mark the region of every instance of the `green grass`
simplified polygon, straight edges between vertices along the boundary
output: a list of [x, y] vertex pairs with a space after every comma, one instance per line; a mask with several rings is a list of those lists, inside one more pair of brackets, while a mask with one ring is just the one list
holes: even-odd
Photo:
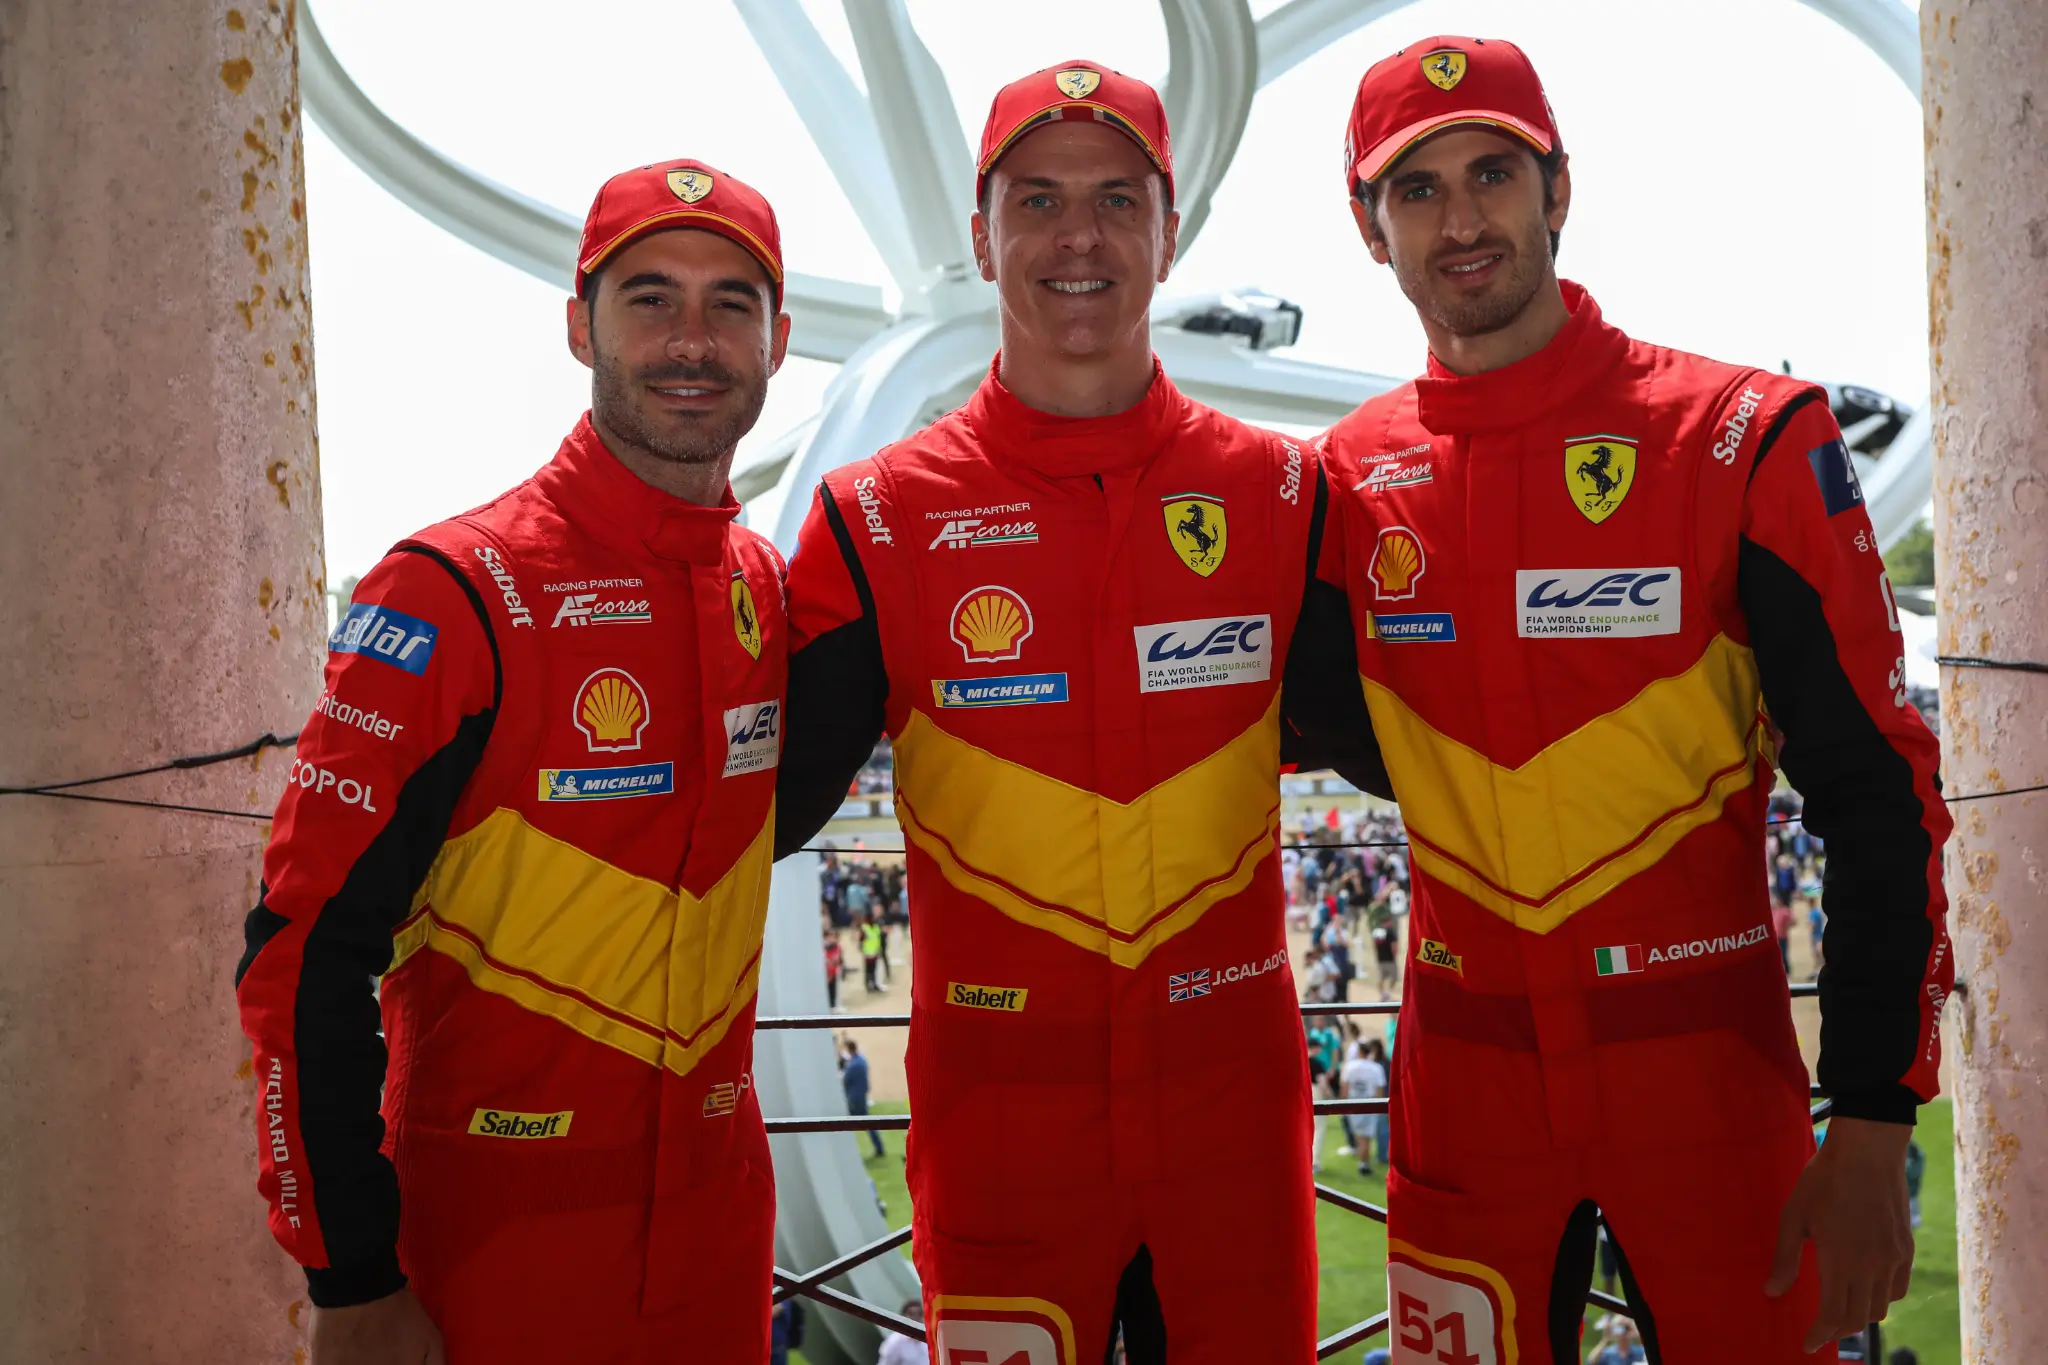
[[[1952, 1111], [1947, 1099], [1926, 1107], [1916, 1136], [1927, 1158], [1913, 1287], [1909, 1297], [1896, 1306], [1884, 1325], [1884, 1347], [1913, 1346], [1925, 1365], [1960, 1365], [1959, 1319], [1953, 1157]], [[1318, 1200], [1317, 1221], [1321, 1265], [1317, 1330], [1325, 1337], [1385, 1309], [1385, 1233], [1382, 1225]], [[883, 1132], [888, 1156], [872, 1158], [864, 1136], [858, 1137], [865, 1167], [882, 1199], [892, 1226], [901, 1226], [911, 1215], [902, 1162], [903, 1133]], [[1346, 1140], [1341, 1123], [1332, 1118], [1324, 1139], [1322, 1184], [1382, 1206], [1385, 1201], [1384, 1173], [1363, 1180], [1355, 1172], [1355, 1158], [1336, 1153]], [[876, 1104], [877, 1113], [904, 1113], [907, 1105]], [[1363, 1347], [1339, 1358], [1354, 1363]]]

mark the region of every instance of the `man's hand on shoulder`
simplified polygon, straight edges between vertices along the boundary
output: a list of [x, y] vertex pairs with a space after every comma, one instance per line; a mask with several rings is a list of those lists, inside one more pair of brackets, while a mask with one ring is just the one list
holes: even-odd
[[446, 1365], [442, 1336], [411, 1290], [403, 1289], [384, 1298], [353, 1306], [313, 1310], [311, 1337], [311, 1365]]
[[1813, 1241], [1820, 1283], [1818, 1310], [1804, 1343], [1808, 1353], [1883, 1318], [1890, 1304], [1904, 1297], [1909, 1288], [1914, 1251], [1905, 1178], [1905, 1155], [1912, 1125], [1842, 1117], [1831, 1120], [1827, 1137], [1798, 1180], [1781, 1214], [1777, 1251], [1765, 1292], [1772, 1298], [1786, 1293], [1797, 1279], [1804, 1243]]

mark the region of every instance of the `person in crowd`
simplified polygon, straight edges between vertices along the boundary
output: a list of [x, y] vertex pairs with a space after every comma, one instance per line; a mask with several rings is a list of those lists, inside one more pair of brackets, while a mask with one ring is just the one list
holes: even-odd
[[[1426, 374], [1368, 400], [1321, 441], [1334, 508], [1321, 572], [1346, 589], [1371, 723], [1409, 827], [1414, 895], [1388, 1200], [1391, 1287], [1428, 1301], [1449, 1261], [1499, 1279], [1501, 1309], [1482, 1331], [1498, 1357], [1549, 1355], [1559, 1271], [1586, 1264], [1603, 1213], [1667, 1359], [1705, 1359], [1738, 1321], [1753, 1365], [1798, 1365], [1906, 1292], [1912, 1253], [1901, 1161], [1918, 1107], [1937, 1092], [1939, 1006], [1953, 985], [1940, 852], [1953, 824], [1938, 790], [1939, 748], [1891, 674], [1905, 645], [1850, 455], [1821, 386], [1635, 341], [1604, 319], [1588, 290], [1557, 278], [1556, 251], [1572, 205], [1572, 170], [1535, 68], [1513, 42], [1446, 35], [1424, 39], [1376, 63], [1358, 84], [1347, 132], [1346, 190], [1364, 248], [1409, 297], [1430, 347]], [[1826, 840], [1829, 953], [1818, 1078], [1838, 1117], [1817, 1156], [1768, 881], [1757, 867], [1778, 763], [1807, 800], [1801, 821]]]
[[884, 944], [882, 927], [878, 918], [871, 914], [860, 923], [860, 939], [864, 970], [864, 989], [870, 995], [881, 993], [886, 989], [879, 980], [879, 973]]
[[[1344, 1063], [1340, 1076], [1342, 1098], [1356, 1100], [1381, 1098], [1386, 1092], [1387, 1078], [1378, 1040], [1369, 1040], [1363, 1044], [1358, 1054]], [[1372, 1160], [1376, 1137], [1379, 1151], [1384, 1160], [1383, 1114], [1345, 1115], [1356, 1157], [1358, 1174], [1365, 1178], [1375, 1174]]]
[[[788, 342], [778, 228], [766, 199], [734, 177], [697, 161], [668, 160], [625, 171], [603, 184], [586, 218], [564, 315], [567, 347], [591, 372], [590, 409], [537, 474], [492, 501], [404, 540], [363, 578], [330, 639], [320, 706], [301, 731], [234, 976], [261, 1097], [260, 1187], [274, 1235], [307, 1272], [311, 1357], [321, 1365], [392, 1365], [426, 1360], [765, 1359], [769, 1351], [773, 1192], [765, 1133], [749, 1079], [787, 648], [782, 561], [770, 543], [741, 525], [728, 478], [736, 442], [753, 426]], [[421, 449], [425, 465], [470, 458], [476, 451]], [[442, 287], [428, 266], [409, 287]]]
[[1783, 973], [1789, 979], [1792, 973], [1791, 952], [1791, 936], [1794, 923], [1793, 911], [1788, 901], [1779, 900], [1774, 893], [1770, 902], [1770, 925], [1777, 947]]
[[829, 1008], [836, 1013], [840, 1010], [839, 987], [844, 968], [843, 948], [838, 932], [830, 927], [828, 919], [823, 938], [823, 956]]
[[[929, 1365], [931, 1357], [928, 1344], [891, 1330], [884, 1332], [876, 1360], [876, 1365]], [[915, 1299], [904, 1303], [899, 1310], [902, 1316], [915, 1320], [922, 1317], [922, 1304]]]
[[[842, 1075], [842, 1088], [849, 1115], [858, 1117], [867, 1115], [870, 1089], [869, 1065], [856, 1040], [848, 1034], [842, 1037], [839, 1062]], [[879, 1129], [869, 1129], [867, 1133], [875, 1158], [881, 1158], [887, 1154]]]
[[[985, 130], [970, 239], [998, 298], [999, 355], [964, 407], [821, 480], [789, 576], [797, 639], [778, 812], [778, 845], [799, 846], [816, 831], [881, 731], [890, 735], [918, 929], [912, 940], [911, 1100], [920, 1124], [910, 1167], [918, 1267], [938, 1331], [989, 1298], [1038, 1300], [1072, 1326], [1078, 1359], [1100, 1359], [1120, 1331], [1139, 1365], [1176, 1355], [1307, 1364], [1314, 1352], [1313, 1192], [1306, 1161], [1308, 1087], [1271, 820], [1283, 750], [1320, 734], [1363, 750], [1370, 742], [1338, 588], [1307, 597], [1311, 549], [1331, 493], [1304, 448], [1201, 407], [1178, 390], [1152, 354], [1149, 305], [1170, 270], [1176, 231], [1165, 111], [1150, 86], [1095, 63], [1075, 62], [1014, 81], [998, 94]], [[1038, 1119], [1049, 1091], [1066, 1096], [1067, 1127], [1049, 1143]]]
[[799, 1299], [791, 1297], [775, 1305], [771, 1318], [771, 1332], [769, 1358], [770, 1365], [788, 1365], [790, 1349], [801, 1348], [804, 1343], [806, 1321], [804, 1307]]
[[[1390, 915], [1383, 910], [1371, 924], [1370, 933], [1375, 961], [1378, 998], [1382, 1001], [1388, 1000], [1391, 994], [1398, 995], [1400, 987], [1400, 967], [1398, 957], [1398, 930]], [[1374, 903], [1383, 908], [1385, 903], [1383, 899]]]
[[1607, 1314], [1596, 1320], [1593, 1330], [1594, 1346], [1586, 1358], [1586, 1365], [1631, 1365], [1646, 1358], [1636, 1323], [1621, 1314]]

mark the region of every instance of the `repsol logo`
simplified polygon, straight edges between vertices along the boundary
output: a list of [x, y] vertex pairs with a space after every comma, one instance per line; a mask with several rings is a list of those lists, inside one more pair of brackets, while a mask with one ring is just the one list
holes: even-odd
[[475, 1111], [467, 1131], [473, 1135], [520, 1139], [542, 1139], [568, 1136], [573, 1118], [573, 1110], [550, 1113], [526, 1113], [480, 1108]]
[[949, 984], [947, 1000], [950, 1004], [962, 1007], [1010, 1012], [1022, 1012], [1029, 992], [1024, 988], [997, 988], [954, 982]]
[[379, 813], [374, 804], [373, 788], [352, 778], [343, 778], [331, 771], [301, 759], [294, 759], [288, 773], [288, 785], [293, 783], [317, 796], [331, 793], [344, 804], [357, 806], [369, 813]]

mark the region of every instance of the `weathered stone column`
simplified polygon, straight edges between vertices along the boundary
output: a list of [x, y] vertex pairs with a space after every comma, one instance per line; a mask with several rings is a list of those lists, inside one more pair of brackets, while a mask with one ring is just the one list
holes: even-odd
[[[0, 0], [0, 785], [65, 781], [295, 730], [316, 696], [325, 617], [294, 15], [289, 0]], [[16, 1365], [80, 1361], [230, 1365], [303, 1360], [303, 1282], [268, 1237], [255, 1191], [255, 1097], [230, 985], [268, 827], [261, 821], [20, 796], [0, 796], [0, 1359]], [[291, 753], [273, 750], [260, 758], [88, 790], [263, 814], [274, 805]]]
[[[2048, 661], [2048, 178], [2048, 7], [2039, 0], [1926, 0], [1921, 10], [1926, 128], [1937, 565], [1943, 654], [2011, 661]], [[2048, 793], [1961, 803], [1948, 863], [1955, 918], [1959, 997], [1955, 1018], [1960, 1284], [1965, 1360], [1989, 1365], [2048, 1359], [2048, 1038]], [[2048, 783], [2048, 675], [1953, 665], [1944, 669], [1944, 773], [1952, 794], [2008, 790]]]

